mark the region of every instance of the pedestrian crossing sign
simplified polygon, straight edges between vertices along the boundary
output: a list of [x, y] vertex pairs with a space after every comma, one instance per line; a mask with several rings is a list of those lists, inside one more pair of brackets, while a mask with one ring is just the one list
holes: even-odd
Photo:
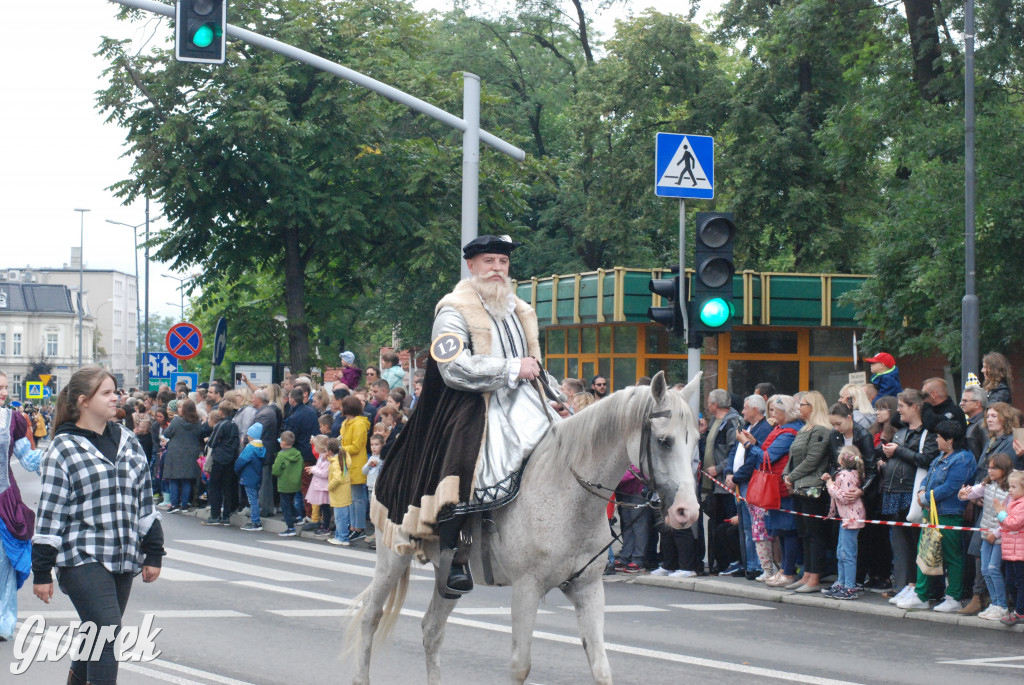
[[43, 399], [44, 397], [43, 387], [44, 387], [43, 383], [37, 381], [35, 382], [25, 382], [26, 398], [29, 399]]
[[655, 192], [657, 196], [696, 199], [714, 199], [714, 141], [712, 137], [699, 135], [664, 133], [658, 132], [656, 136]]

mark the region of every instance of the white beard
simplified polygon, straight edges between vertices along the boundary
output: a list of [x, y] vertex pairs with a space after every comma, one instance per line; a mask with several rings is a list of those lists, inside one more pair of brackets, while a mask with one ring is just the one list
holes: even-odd
[[501, 281], [490, 280], [496, 272], [487, 272], [470, 278], [470, 283], [481, 299], [485, 307], [492, 315], [504, 318], [514, 309], [514, 301], [511, 281], [507, 276], [503, 276]]

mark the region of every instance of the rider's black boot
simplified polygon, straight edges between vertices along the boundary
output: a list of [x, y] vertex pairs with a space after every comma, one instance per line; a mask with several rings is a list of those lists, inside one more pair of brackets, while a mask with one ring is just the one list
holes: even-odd
[[467, 593], [473, 589], [473, 582], [468, 563], [468, 554], [460, 554], [459, 543], [460, 531], [465, 519], [464, 515], [458, 515], [449, 520], [439, 524], [438, 530], [441, 553], [441, 561], [440, 570], [444, 572], [444, 566], [449, 566], [444, 590], [449, 594], [457, 596]]

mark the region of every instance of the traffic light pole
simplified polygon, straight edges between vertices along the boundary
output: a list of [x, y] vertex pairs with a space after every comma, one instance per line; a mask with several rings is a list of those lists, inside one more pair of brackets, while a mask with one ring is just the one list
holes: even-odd
[[[682, 312], [683, 330], [683, 336], [687, 343], [687, 382], [692, 381], [700, 371], [701, 355], [701, 347], [691, 347], [689, 308], [686, 298], [686, 285], [687, 277], [685, 269], [686, 259], [686, 243], [685, 200], [680, 198], [679, 209], [679, 292], [678, 301]], [[690, 399], [690, 407], [694, 416], [698, 416], [701, 397], [701, 392], [693, 394]]]
[[[473, 197], [478, 195], [479, 142], [484, 143], [520, 162], [525, 160], [525, 151], [486, 131], [479, 128], [479, 78], [474, 77], [464, 79], [464, 99], [468, 101], [466, 118], [461, 118], [409, 94], [348, 68], [293, 46], [227, 23], [224, 31], [227, 35], [290, 58], [336, 76], [373, 91], [389, 99], [409, 107], [463, 133], [465, 145], [471, 146], [476, 143], [476, 153], [464, 155], [463, 192], [470, 184]], [[151, 0], [109, 0], [114, 3], [170, 17], [175, 16], [175, 7]], [[462, 239], [464, 244], [477, 236], [477, 202], [468, 207], [464, 200]], [[472, 116], [475, 98], [476, 116]]]

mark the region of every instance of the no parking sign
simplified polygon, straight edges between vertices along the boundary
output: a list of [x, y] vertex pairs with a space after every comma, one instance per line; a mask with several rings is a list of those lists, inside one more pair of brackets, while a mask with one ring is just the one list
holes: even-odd
[[193, 358], [199, 354], [203, 345], [202, 334], [196, 325], [186, 322], [180, 322], [170, 328], [165, 338], [165, 345], [171, 355], [180, 360], [185, 360]]

